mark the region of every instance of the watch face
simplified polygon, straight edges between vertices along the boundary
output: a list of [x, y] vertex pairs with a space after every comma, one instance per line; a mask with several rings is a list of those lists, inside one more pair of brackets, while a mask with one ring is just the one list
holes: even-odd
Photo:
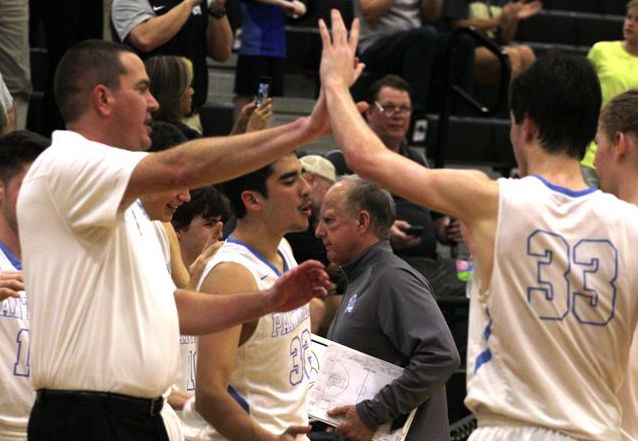
[[226, 14], [226, 10], [224, 6], [213, 9], [209, 9], [208, 12], [209, 15], [216, 18], [221, 18], [225, 16]]

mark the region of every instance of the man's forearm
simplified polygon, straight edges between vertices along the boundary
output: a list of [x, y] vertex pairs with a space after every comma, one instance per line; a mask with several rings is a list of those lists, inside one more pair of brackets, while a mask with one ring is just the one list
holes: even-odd
[[220, 62], [224, 62], [228, 60], [232, 53], [233, 33], [227, 16], [221, 18], [217, 18], [209, 16], [208, 20], [207, 37], [207, 52], [210, 57], [216, 61]]
[[191, 291], [178, 289], [175, 293], [175, 298], [179, 317], [180, 333], [184, 335], [204, 335], [219, 331], [223, 329], [256, 319], [272, 311], [272, 306], [268, 299], [263, 293], [259, 292], [244, 294], [220, 295], [208, 295]]
[[[269, 433], [255, 423], [252, 419], [230, 396], [227, 391], [221, 391], [216, 395], [210, 395], [196, 392], [196, 409], [198, 413], [222, 435], [230, 441], [237, 441], [249, 439], [255, 441], [265, 441], [272, 439]], [[223, 397], [218, 394], [226, 394]]]
[[138, 25], [130, 32], [129, 37], [130, 42], [134, 47], [143, 52], [149, 52], [163, 45], [175, 36], [182, 28], [188, 19], [195, 4], [192, 0], [184, 0], [165, 14], [154, 17]]
[[175, 188], [194, 188], [226, 181], [266, 166], [304, 144], [318, 138], [320, 133], [310, 128], [308, 118], [302, 118], [292, 123], [264, 130], [228, 137], [204, 138], [190, 141], [175, 148], [147, 156], [138, 165], [135, 176], [129, 183], [124, 201], [133, 200], [141, 195], [163, 191]]

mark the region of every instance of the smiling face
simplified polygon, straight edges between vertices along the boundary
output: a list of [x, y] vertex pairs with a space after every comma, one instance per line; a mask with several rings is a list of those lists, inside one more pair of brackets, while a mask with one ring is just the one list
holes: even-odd
[[114, 101], [111, 116], [111, 129], [112, 135], [116, 140], [115, 146], [135, 151], [144, 151], [151, 147], [150, 135], [151, 131], [149, 124], [152, 120], [151, 113], [158, 109], [158, 103], [149, 91], [149, 80], [143, 63], [137, 55], [124, 51], [119, 57], [127, 73], [120, 75], [120, 84], [118, 90], [111, 90]]
[[174, 191], [161, 192], [148, 195], [140, 198], [143, 206], [149, 217], [153, 220], [164, 222], [170, 222], [177, 208], [190, 200], [190, 194], [188, 190], [172, 190]]
[[270, 225], [272, 229], [277, 231], [283, 235], [290, 232], [304, 231], [308, 228], [311, 212], [310, 187], [307, 181], [302, 177], [302, 166], [299, 160], [293, 155], [286, 155], [273, 164], [272, 173], [266, 180], [267, 198], [255, 191], [245, 191], [244, 194], [250, 194], [259, 201], [258, 216]]
[[390, 87], [385, 86], [380, 89], [376, 99], [376, 103], [370, 106], [366, 113], [367, 120], [370, 127], [381, 139], [387, 147], [396, 150], [405, 137], [409, 128], [411, 115], [411, 111], [406, 110], [411, 108], [411, 100], [408, 92]]

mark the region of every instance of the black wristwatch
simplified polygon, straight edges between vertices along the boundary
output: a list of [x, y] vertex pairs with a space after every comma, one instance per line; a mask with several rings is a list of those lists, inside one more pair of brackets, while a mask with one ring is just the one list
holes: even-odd
[[227, 12], [225, 6], [221, 6], [213, 9], [208, 9], [208, 15], [216, 19], [220, 19], [226, 16]]

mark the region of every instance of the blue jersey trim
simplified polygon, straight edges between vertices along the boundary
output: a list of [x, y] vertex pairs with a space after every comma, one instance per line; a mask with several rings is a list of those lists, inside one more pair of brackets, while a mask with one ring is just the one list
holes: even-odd
[[11, 263], [16, 269], [17, 270], [22, 270], [22, 265], [21, 261], [4, 243], [0, 241], [0, 249], [6, 256]]
[[571, 190], [567, 188], [553, 184], [551, 183], [541, 176], [537, 175], [531, 175], [538, 179], [545, 185], [552, 190], [566, 195], [572, 197], [577, 197], [586, 196], [599, 190], [594, 187], [590, 187], [586, 189], [578, 191]]
[[[276, 267], [267, 259], [260, 253], [257, 250], [243, 242], [231, 236], [232, 237], [228, 237], [226, 241], [232, 243], [237, 244], [244, 247], [252, 253], [256, 257], [265, 264], [279, 277], [282, 275], [282, 272]], [[283, 272], [287, 272], [289, 269], [289, 265], [286, 259], [278, 249], [278, 253], [281, 257], [283, 261], [284, 265], [284, 270]]]
[[244, 397], [240, 395], [238, 391], [236, 389], [229, 385], [227, 389], [227, 390], [229, 394], [242, 408], [246, 413], [250, 414], [250, 406], [249, 404]]

